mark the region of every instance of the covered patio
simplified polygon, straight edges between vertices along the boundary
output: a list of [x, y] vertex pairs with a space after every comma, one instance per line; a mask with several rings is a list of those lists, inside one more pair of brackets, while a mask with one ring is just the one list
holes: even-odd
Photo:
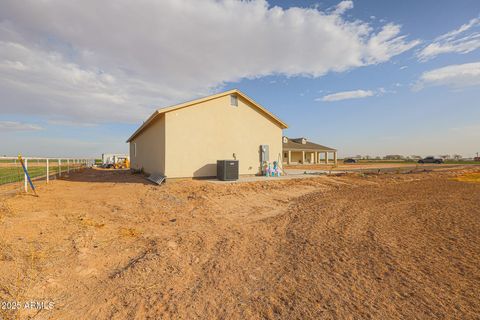
[[337, 165], [337, 150], [325, 146], [310, 142], [305, 138], [293, 138], [283, 137], [283, 164], [289, 165], [304, 164], [328, 164]]

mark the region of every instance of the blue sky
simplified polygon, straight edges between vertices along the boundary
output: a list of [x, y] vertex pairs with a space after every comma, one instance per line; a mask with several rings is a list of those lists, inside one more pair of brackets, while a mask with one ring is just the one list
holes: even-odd
[[14, 155], [19, 152], [33, 156], [97, 156], [104, 152], [126, 152], [125, 140], [154, 109], [231, 88], [239, 88], [289, 124], [285, 134], [291, 137], [304, 136], [315, 142], [337, 148], [341, 156], [354, 155], [417, 154], [421, 155], [460, 154], [469, 157], [480, 151], [480, 1], [255, 1], [249, 2], [204, 0], [200, 6], [198, 1], [142, 1], [137, 4], [113, 2], [75, 1], [68, 3], [53, 0], [42, 4], [32, 1], [4, 1], [0, 6], [0, 132], [3, 137], [0, 147], [0, 154]]

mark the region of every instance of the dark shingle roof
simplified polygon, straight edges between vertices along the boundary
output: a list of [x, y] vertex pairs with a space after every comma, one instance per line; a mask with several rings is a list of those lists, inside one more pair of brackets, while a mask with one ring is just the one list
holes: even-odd
[[305, 144], [302, 144], [302, 139], [304, 138], [288, 138], [287, 136], [288, 141], [285, 143], [283, 143], [283, 150], [294, 150], [303, 151], [301, 150], [310, 151], [336, 151], [336, 149], [335, 149], [318, 144], [310, 142], [307, 140]]

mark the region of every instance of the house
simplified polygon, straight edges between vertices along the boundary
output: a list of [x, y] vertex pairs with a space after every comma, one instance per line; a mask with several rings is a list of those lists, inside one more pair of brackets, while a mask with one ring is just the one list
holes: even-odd
[[216, 160], [234, 159], [239, 160], [239, 175], [252, 175], [261, 172], [261, 153], [260, 146], [266, 146], [264, 155], [271, 162], [281, 159], [282, 147], [282, 130], [288, 128], [286, 124], [259, 104], [240, 91], [235, 89], [173, 106], [157, 110], [139, 127], [127, 141], [130, 145], [130, 164], [132, 169], [142, 169], [147, 173], [157, 173], [172, 178], [195, 177], [209, 177], [216, 176]]
[[[305, 138], [289, 138], [285, 136], [283, 138], [283, 163], [288, 165], [289, 164], [328, 164], [330, 163], [337, 164], [337, 150], [329, 147], [310, 142]], [[332, 157], [332, 162], [328, 161]]]

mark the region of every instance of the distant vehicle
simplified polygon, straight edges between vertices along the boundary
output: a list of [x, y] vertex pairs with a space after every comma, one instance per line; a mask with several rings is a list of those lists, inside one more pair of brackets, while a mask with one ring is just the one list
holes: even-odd
[[111, 169], [109, 168], [120, 169], [129, 168], [130, 166], [129, 156], [128, 155], [120, 154], [102, 154], [102, 163], [101, 167]]
[[352, 158], [348, 158], [344, 160], [343, 163], [357, 163], [357, 160], [356, 160]]
[[433, 163], [440, 164], [444, 162], [444, 160], [440, 158], [436, 158], [432, 156], [429, 156], [422, 159], [418, 160], [418, 163]]
[[474, 159], [472, 160], [476, 161], [480, 161], [480, 157], [474, 157]]

